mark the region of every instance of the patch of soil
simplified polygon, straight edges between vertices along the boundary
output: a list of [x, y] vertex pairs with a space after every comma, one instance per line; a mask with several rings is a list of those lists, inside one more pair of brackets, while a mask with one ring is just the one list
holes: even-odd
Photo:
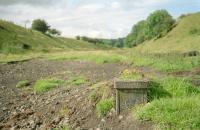
[[[96, 113], [94, 105], [90, 103], [88, 97], [92, 90], [90, 88], [91, 84], [98, 82], [111, 80], [116, 77], [118, 77], [123, 70], [129, 67], [118, 63], [113, 64], [109, 63], [100, 65], [92, 62], [80, 61], [50, 61], [42, 59], [35, 59], [33, 60], [10, 64], [0, 64], [0, 129], [46, 129], [57, 128], [68, 124], [74, 129], [87, 129], [94, 130], [98, 129], [127, 130], [147, 130], [152, 129], [151, 123], [147, 122], [140, 122], [136, 120], [132, 117], [130, 113], [125, 113], [120, 116], [116, 116], [114, 108], [105, 118], [100, 118]], [[38, 79], [48, 77], [58, 77], [62, 79], [69, 79], [74, 76], [79, 76], [81, 75], [86, 76], [90, 83], [77, 86], [70, 86], [65, 84], [58, 88], [40, 95], [34, 93], [31, 89], [24, 90], [16, 88], [16, 84], [20, 81], [27, 80], [31, 82], [31, 87]]]

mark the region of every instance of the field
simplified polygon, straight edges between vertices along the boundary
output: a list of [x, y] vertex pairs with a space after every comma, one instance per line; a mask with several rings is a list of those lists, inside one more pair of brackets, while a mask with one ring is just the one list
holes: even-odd
[[[51, 127], [63, 127], [61, 122], [68, 121], [67, 126], [74, 128], [80, 126], [95, 128], [98, 123], [102, 124], [102, 128], [111, 128], [120, 129], [126, 121], [130, 125], [126, 128], [137, 128], [144, 129], [147, 127], [153, 128], [152, 122], [158, 125], [159, 129], [170, 129], [185, 128], [198, 129], [198, 116], [193, 116], [199, 113], [198, 99], [199, 97], [199, 89], [192, 84], [193, 80], [199, 80], [200, 64], [199, 56], [194, 57], [166, 56], [159, 57], [146, 55], [140, 56], [138, 54], [132, 53], [132, 49], [126, 49], [122, 50], [109, 50], [81, 51], [59, 52], [32, 54], [27, 54], [22, 61], [21, 55], [2, 55], [1, 76], [2, 81], [1, 86], [10, 86], [11, 88], [2, 89], [2, 92], [1, 96], [9, 100], [13, 89], [15, 94], [11, 96], [21, 97], [15, 107], [20, 111], [23, 110], [25, 111], [32, 110], [35, 114], [56, 103], [58, 103], [57, 108], [48, 111], [55, 111], [51, 115], [44, 115], [50, 118], [41, 118], [42, 123], [47, 121]], [[138, 79], [143, 76], [155, 82], [152, 86], [150, 96], [151, 101], [146, 105], [137, 111], [134, 107], [133, 111], [125, 114], [126, 116], [120, 124], [116, 125], [119, 119], [115, 117], [114, 106], [114, 94], [112, 80], [116, 77], [124, 77], [124, 79]], [[17, 122], [16, 120], [22, 116], [21, 115], [16, 118], [7, 121], [7, 123]], [[1, 120], [8, 116], [9, 114], [2, 111]], [[79, 105], [83, 105], [89, 100], [85, 109], [81, 110]], [[55, 118], [60, 120], [58, 124], [52, 124], [51, 120], [55, 120]], [[22, 128], [27, 123], [21, 124], [21, 120], [17, 123]], [[80, 119], [79, 124], [74, 120], [76, 118]], [[23, 101], [28, 98], [32, 102]], [[28, 116], [25, 119], [31, 120], [32, 118]], [[45, 103], [47, 105], [40, 106], [41, 103]], [[132, 116], [132, 112], [137, 113], [136, 115]], [[143, 120], [142, 124], [137, 121], [139, 120]], [[28, 108], [20, 108], [21, 105]], [[62, 117], [58, 114], [62, 111]], [[16, 85], [21, 85], [22, 86], [17, 88]], [[112, 120], [109, 118], [116, 118], [116, 120]], [[158, 114], [159, 110], [163, 115]], [[93, 111], [83, 111], [89, 109]], [[136, 122], [133, 127], [132, 122]], [[17, 102], [12, 100], [8, 102]], [[70, 101], [76, 101], [75, 104]], [[102, 122], [101, 120], [106, 120], [106, 122]], [[6, 103], [2, 105], [2, 109]], [[6, 96], [2, 93], [7, 93]], [[186, 117], [181, 117], [186, 114]], [[34, 95], [35, 92], [39, 94]], [[68, 110], [62, 110], [63, 108]], [[59, 101], [65, 99], [61, 102]], [[24, 104], [29, 104], [28, 106]]]
[[[200, 129], [200, 101], [199, 103], [200, 93], [200, 56], [197, 52], [199, 51], [199, 34], [198, 29], [191, 31], [192, 27], [200, 28], [195, 23], [182, 30], [184, 26], [188, 25], [188, 20], [196, 18], [198, 23], [199, 12], [197, 14], [186, 16], [179, 21], [180, 23], [164, 37], [156, 40], [148, 41], [134, 48], [113, 48], [97, 45], [79, 40], [57, 37], [51, 37], [32, 30], [25, 29], [8, 22], [0, 21], [0, 109], [0, 129], [60, 129], [64, 130], [79, 129], [109, 129], [120, 130], [124, 129], [145, 130], [164, 129], [175, 130], [179, 129], [186, 130], [196, 130]], [[136, 106], [121, 115], [117, 116], [115, 109], [115, 92], [113, 82], [113, 78], [119, 78], [125, 80], [135, 80], [148, 79], [152, 81], [148, 94], [148, 103]], [[190, 55], [191, 51], [195, 51], [195, 55]]]

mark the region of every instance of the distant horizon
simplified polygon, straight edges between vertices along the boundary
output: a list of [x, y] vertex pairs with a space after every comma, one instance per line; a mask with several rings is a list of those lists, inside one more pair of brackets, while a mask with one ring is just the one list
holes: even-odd
[[139, 21], [145, 19], [151, 13], [156, 10], [163, 9], [167, 10], [174, 18], [176, 18], [183, 14], [187, 14], [199, 12], [200, 6], [200, 1], [196, 0], [187, 1], [187, 0], [180, 1], [178, 0], [147, 0], [134, 0], [136, 1], [126, 0], [122, 1], [118, 0], [98, 0], [94, 1], [90, 0], [60, 0], [59, 2], [55, 0], [0, 0], [0, 19], [13, 22], [16, 24], [24, 27], [26, 19], [30, 21], [26, 26], [30, 28], [32, 20], [40, 18], [45, 20], [52, 27], [57, 29], [61, 31], [63, 37], [75, 38], [77, 35], [81, 36], [85, 36], [93, 38], [100, 38], [111, 39], [122, 38], [126, 36], [130, 32], [133, 25]]

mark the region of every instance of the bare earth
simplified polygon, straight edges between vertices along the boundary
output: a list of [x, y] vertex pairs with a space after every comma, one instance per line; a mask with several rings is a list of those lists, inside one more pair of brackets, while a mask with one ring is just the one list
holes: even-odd
[[[69, 124], [73, 129], [88, 130], [94, 130], [98, 129], [103, 130], [147, 130], [152, 129], [151, 123], [147, 122], [140, 122], [132, 117], [133, 113], [127, 112], [120, 116], [116, 116], [114, 108], [107, 116], [103, 118], [98, 117], [95, 110], [95, 105], [89, 102], [88, 97], [91, 91], [90, 86], [95, 83], [103, 81], [110, 81], [110, 85], [113, 89], [112, 81], [114, 77], [118, 77], [119, 75], [124, 69], [129, 68], [129, 66], [117, 63], [109, 63], [100, 65], [92, 62], [74, 61], [50, 61], [42, 59], [35, 59], [33, 60], [10, 64], [0, 64], [0, 129], [26, 129], [35, 130], [57, 128], [64, 125]], [[26, 80], [30, 81], [31, 83], [30, 87], [32, 87], [35, 81], [43, 77], [56, 77], [65, 80], [69, 79], [72, 76], [79, 76], [81, 75], [87, 77], [89, 82], [86, 84], [74, 87], [69, 87], [64, 85], [56, 89], [50, 91], [41, 95], [35, 93], [31, 90], [24, 90], [16, 88], [16, 85], [19, 81]], [[60, 111], [66, 108], [67, 114], [63, 115]]]

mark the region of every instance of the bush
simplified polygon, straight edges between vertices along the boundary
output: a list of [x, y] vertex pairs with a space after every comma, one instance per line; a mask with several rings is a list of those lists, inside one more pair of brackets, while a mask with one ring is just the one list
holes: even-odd
[[59, 30], [55, 29], [49, 29], [48, 32], [50, 35], [58, 36], [62, 34], [61, 33]]
[[50, 26], [48, 26], [47, 22], [43, 20], [39, 19], [37, 19], [33, 21], [32, 25], [32, 29], [35, 30], [39, 31], [43, 33], [46, 33], [48, 30]]
[[111, 109], [112, 108], [114, 107], [114, 102], [112, 98], [110, 99], [105, 99], [100, 101], [97, 105], [97, 113], [101, 116], [106, 116], [107, 114]]

